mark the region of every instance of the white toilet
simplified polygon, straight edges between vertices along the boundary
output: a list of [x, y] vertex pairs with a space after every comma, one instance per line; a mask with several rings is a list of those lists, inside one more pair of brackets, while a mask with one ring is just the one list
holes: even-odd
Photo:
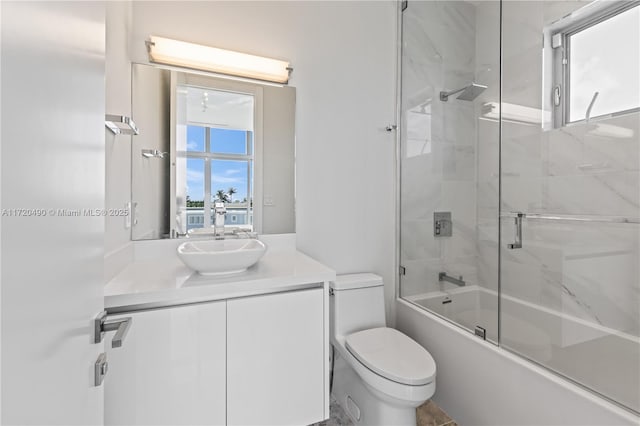
[[369, 273], [341, 275], [331, 285], [330, 310], [330, 340], [335, 349], [332, 394], [351, 419], [355, 425], [416, 426], [415, 409], [434, 395], [436, 367], [430, 353], [413, 340], [399, 331], [386, 327], [382, 277]]

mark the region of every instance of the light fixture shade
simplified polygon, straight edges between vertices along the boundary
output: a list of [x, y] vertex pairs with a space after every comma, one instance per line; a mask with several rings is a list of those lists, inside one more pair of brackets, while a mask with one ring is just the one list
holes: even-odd
[[152, 62], [160, 63], [230, 75], [284, 84], [288, 83], [289, 73], [289, 62], [252, 55], [201, 45], [154, 36], [150, 36], [149, 49], [150, 58]]

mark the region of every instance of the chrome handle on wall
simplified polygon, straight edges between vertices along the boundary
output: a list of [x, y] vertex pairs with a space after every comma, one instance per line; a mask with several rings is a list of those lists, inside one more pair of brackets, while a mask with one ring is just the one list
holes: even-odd
[[128, 317], [110, 320], [106, 320], [106, 311], [102, 311], [94, 320], [94, 343], [100, 343], [102, 340], [106, 332], [115, 331], [116, 332], [112, 340], [112, 348], [120, 348], [128, 332], [132, 322], [132, 318]]
[[506, 246], [510, 249], [518, 249], [522, 248], [523, 237], [522, 236], [522, 220], [525, 215], [522, 213], [517, 213], [515, 217], [515, 242]]

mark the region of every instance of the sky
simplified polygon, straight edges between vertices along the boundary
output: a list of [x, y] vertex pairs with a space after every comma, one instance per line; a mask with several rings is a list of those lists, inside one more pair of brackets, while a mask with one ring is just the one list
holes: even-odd
[[[226, 192], [231, 186], [238, 191], [233, 195], [232, 200], [243, 200], [247, 195], [247, 182], [248, 178], [247, 163], [243, 162], [226, 160], [212, 160], [211, 174], [212, 180], [211, 188], [213, 196], [219, 188]], [[211, 128], [211, 152], [235, 154], [246, 154], [245, 131]], [[191, 200], [204, 200], [204, 159], [187, 159], [187, 194]], [[205, 128], [197, 126], [187, 126], [187, 152], [205, 152]]]
[[574, 121], [584, 119], [588, 107], [597, 91], [598, 94], [591, 111], [591, 117], [593, 117], [634, 108], [640, 104], [640, 47], [640, 7], [635, 7], [585, 29], [571, 36], [570, 59], [570, 121]]

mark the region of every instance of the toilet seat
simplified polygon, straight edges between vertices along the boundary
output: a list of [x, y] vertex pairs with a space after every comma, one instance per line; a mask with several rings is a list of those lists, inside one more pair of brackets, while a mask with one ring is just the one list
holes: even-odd
[[346, 362], [356, 373], [361, 379], [364, 384], [374, 395], [386, 401], [393, 401], [394, 404], [406, 406], [417, 406], [432, 397], [435, 391], [435, 379], [431, 382], [424, 385], [420, 385], [412, 386], [393, 381], [375, 372], [366, 366], [361, 362], [347, 349], [344, 337], [338, 337], [332, 342], [336, 349], [336, 356], [344, 358]]
[[362, 364], [375, 373], [389, 380], [406, 385], [419, 386], [434, 382], [436, 371], [435, 363], [429, 352], [413, 340], [397, 330], [386, 327], [380, 327], [361, 331], [348, 335], [345, 340], [346, 349]]

